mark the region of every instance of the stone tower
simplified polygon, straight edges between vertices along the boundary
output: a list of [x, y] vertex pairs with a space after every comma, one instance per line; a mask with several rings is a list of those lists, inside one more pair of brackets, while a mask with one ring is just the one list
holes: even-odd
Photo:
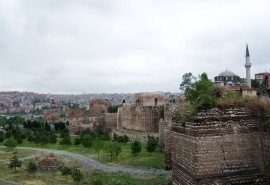
[[250, 67], [251, 69], [250, 57], [249, 52], [248, 45], [246, 45], [246, 56], [245, 54], [246, 61], [245, 65], [246, 69], [246, 85], [249, 87], [251, 87], [251, 80]]

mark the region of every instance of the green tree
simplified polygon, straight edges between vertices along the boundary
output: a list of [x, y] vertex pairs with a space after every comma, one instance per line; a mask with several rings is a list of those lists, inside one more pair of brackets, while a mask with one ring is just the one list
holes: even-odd
[[114, 152], [114, 147], [115, 147], [112, 141], [109, 141], [105, 143], [104, 147], [104, 151], [108, 153], [109, 153], [110, 157], [110, 159], [111, 163], [113, 158]]
[[37, 166], [35, 162], [31, 161], [30, 160], [27, 166], [27, 170], [29, 173], [33, 173], [34, 178], [35, 176], [36, 171], [37, 173]]
[[5, 137], [3, 132], [0, 132], [0, 143], [2, 143], [4, 141]]
[[39, 139], [41, 146], [44, 146], [48, 144], [49, 142], [49, 135], [46, 133], [48, 132], [42, 131], [40, 133], [39, 131], [40, 137], [40, 141]]
[[111, 162], [112, 162], [114, 155], [117, 161], [117, 157], [121, 152], [121, 147], [119, 143], [118, 142], [108, 141], [107, 141], [104, 146], [104, 151], [108, 153], [109, 153]]
[[149, 153], [151, 153], [155, 151], [158, 144], [158, 142], [156, 138], [152, 136], [148, 136], [148, 139], [146, 148]]
[[55, 132], [53, 131], [47, 131], [48, 135], [48, 142], [52, 144], [55, 144], [57, 141], [57, 136]]
[[99, 159], [99, 155], [100, 151], [103, 147], [104, 142], [103, 141], [99, 139], [95, 139], [93, 143], [93, 149], [96, 151], [98, 155], [98, 159]]
[[39, 131], [38, 133], [37, 131], [33, 133], [33, 142], [38, 145], [41, 141], [41, 137], [39, 133]]
[[13, 150], [18, 144], [17, 140], [14, 139], [14, 137], [10, 137], [12, 138], [8, 138], [4, 144], [8, 149]]
[[72, 174], [72, 170], [68, 167], [66, 166], [62, 166], [60, 169], [61, 172], [63, 176], [66, 176], [66, 182], [67, 180], [68, 175], [71, 175]]
[[19, 160], [15, 154], [13, 157], [13, 158], [10, 159], [8, 165], [8, 166], [11, 170], [14, 169], [15, 171], [16, 174], [16, 169], [17, 167], [21, 167], [22, 165], [22, 161]]
[[185, 93], [185, 95], [187, 95], [189, 90], [194, 89], [194, 82], [197, 80], [196, 77], [193, 76], [191, 72], [187, 73], [185, 73], [182, 77], [182, 83], [180, 85], [180, 89], [184, 91]]
[[3, 116], [0, 116], [0, 126], [5, 126], [7, 123], [7, 118]]
[[68, 135], [65, 135], [59, 143], [61, 145], [70, 146], [72, 144], [71, 139], [72, 138]]
[[213, 86], [212, 81], [208, 79], [208, 77], [206, 73], [201, 73], [203, 74], [199, 75], [198, 80], [193, 75], [192, 77], [192, 73], [185, 73], [182, 78], [182, 82], [180, 85], [180, 89], [183, 90], [187, 101], [191, 103], [199, 109], [206, 109], [215, 106], [217, 97], [217, 94]]
[[76, 183], [78, 185], [78, 184], [83, 178], [83, 174], [79, 169], [75, 168], [74, 170], [73, 168], [71, 175], [73, 179]]
[[251, 87], [254, 88], [259, 88], [260, 86], [260, 84], [258, 80], [256, 79], [251, 79]]
[[120, 105], [113, 105], [109, 107], [108, 108], [108, 112], [111, 113], [117, 113], [118, 109], [119, 106], [120, 108]]
[[133, 155], [134, 156], [135, 156], [139, 153], [141, 152], [142, 146], [141, 142], [137, 140], [136, 140], [132, 142], [131, 145], [131, 152]]
[[92, 145], [92, 138], [90, 134], [85, 134], [82, 138], [82, 145], [87, 148], [90, 148]]
[[114, 146], [114, 153], [117, 161], [118, 154], [119, 155], [120, 154], [122, 150], [121, 147], [120, 143], [117, 142], [113, 142]]
[[80, 137], [79, 139], [78, 137], [74, 139], [73, 144], [77, 146], [81, 144], [81, 142]]

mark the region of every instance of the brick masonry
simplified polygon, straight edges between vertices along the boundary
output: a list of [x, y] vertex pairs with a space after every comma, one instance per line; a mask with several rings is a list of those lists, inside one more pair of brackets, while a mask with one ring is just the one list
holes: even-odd
[[244, 108], [236, 108], [232, 109], [221, 110], [217, 109], [212, 109], [208, 111], [203, 111], [192, 117], [190, 121], [183, 124], [172, 124], [169, 141], [172, 141], [165, 144], [165, 150], [167, 144], [172, 147], [165, 151], [166, 155], [171, 155], [172, 175], [173, 183], [179, 185], [210, 184], [261, 184], [262, 162], [260, 152], [260, 134], [254, 120], [249, 115], [249, 111]]

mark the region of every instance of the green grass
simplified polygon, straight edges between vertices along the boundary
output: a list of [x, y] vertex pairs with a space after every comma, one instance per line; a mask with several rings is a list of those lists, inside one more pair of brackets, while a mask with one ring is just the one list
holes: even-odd
[[[41, 185], [59, 185], [63, 184], [67, 185], [74, 184], [74, 182], [71, 176], [66, 177], [61, 175], [60, 171], [50, 172], [43, 172], [39, 171], [36, 173], [36, 177], [33, 177], [33, 174], [29, 174], [26, 170], [26, 166], [31, 159], [23, 161], [23, 165], [21, 168], [17, 168], [17, 173], [7, 167], [6, 162], [8, 161], [0, 160], [0, 184], [13, 184], [13, 182], [18, 182], [27, 185], [32, 185], [36, 184]], [[98, 171], [83, 171], [84, 177], [80, 184], [97, 184], [98, 181], [103, 183], [105, 185], [153, 185], [151, 184], [160, 185], [165, 185], [170, 183], [170, 179], [163, 175], [140, 175], [142, 174], [136, 175], [132, 175], [125, 173], [120, 172], [114, 173], [106, 173]], [[0, 149], [1, 157], [5, 157], [7, 160], [13, 156], [12, 152], [5, 149]], [[18, 149], [16, 154], [19, 156], [25, 156], [35, 154], [35, 151], [29, 151]], [[77, 163], [73, 161], [69, 161], [68, 164], [69, 167], [79, 167]], [[58, 163], [66, 163], [66, 158], [61, 156], [58, 160]]]
[[[145, 146], [142, 147], [142, 151], [136, 156], [135, 157], [131, 154], [131, 150], [130, 145], [129, 143], [125, 144], [121, 144], [121, 148], [122, 150], [120, 154], [117, 158], [117, 161], [114, 157], [113, 162], [110, 161], [110, 157], [109, 154], [101, 150], [99, 160], [103, 163], [113, 165], [117, 165], [130, 167], [143, 168], [151, 168], [164, 169], [165, 164], [164, 159], [164, 153], [157, 151], [152, 153], [148, 153]], [[90, 156], [95, 159], [98, 159], [97, 153], [91, 148], [86, 148], [81, 145], [77, 146], [73, 145], [69, 146], [65, 146], [59, 145], [60, 138], [57, 138], [57, 143], [55, 144], [48, 144], [44, 146], [38, 145], [32, 142], [26, 140], [21, 144], [17, 146], [27, 147], [40, 148], [49, 149], [64, 150], [75, 153], [78, 153]], [[71, 136], [72, 142], [78, 136]]]
[[[0, 171], [0, 184], [13, 184], [13, 182], [19, 182], [28, 185], [59, 185], [64, 184], [66, 185], [75, 184], [71, 176], [66, 177], [62, 176], [60, 172], [45, 172], [37, 171], [35, 179], [32, 174], [27, 173], [26, 166], [31, 159], [23, 161], [23, 166], [17, 169], [17, 173], [14, 173], [14, 170], [10, 170], [6, 164], [8, 160], [14, 155], [14, 151], [17, 151], [16, 154], [19, 158], [35, 154], [37, 153], [31, 150], [15, 149], [13, 152], [3, 148], [0, 148]], [[78, 184], [94, 184], [100, 182], [105, 185], [127, 185], [125, 184], [134, 185], [150, 185], [154, 184], [161, 185], [165, 185], [172, 182], [164, 175], [145, 175], [147, 174], [132, 175], [120, 172], [114, 173], [108, 173], [97, 171], [84, 171], [84, 179]], [[121, 144], [122, 151], [118, 157], [117, 161], [110, 162], [110, 158], [107, 153], [101, 152], [100, 161], [112, 165], [117, 165], [130, 166], [140, 168], [163, 168], [164, 164], [164, 154], [160, 152], [155, 152], [149, 155], [144, 146], [142, 151], [135, 158], [131, 154], [130, 144]], [[64, 147], [58, 144], [49, 144], [45, 146], [36, 145], [36, 144], [26, 141], [19, 146], [31, 147], [35, 147], [65, 150], [91, 156], [97, 159], [97, 156], [93, 149], [88, 149], [81, 146], [74, 146]], [[77, 162], [63, 156], [58, 157], [58, 164], [63, 163], [71, 168], [74, 167], [80, 167], [80, 163]]]
[[142, 150], [137, 156], [133, 156], [131, 153], [131, 148], [130, 144], [122, 144], [121, 147], [122, 150], [116, 161], [114, 157], [114, 160], [111, 164], [110, 160], [110, 156], [106, 153], [102, 152], [100, 156], [100, 160], [101, 162], [113, 165], [119, 165], [132, 167], [141, 168], [151, 168], [164, 169], [165, 162], [164, 161], [164, 153], [157, 151], [151, 154], [146, 151], [145, 147], [144, 145]]
[[21, 158], [31, 155], [36, 153], [34, 151], [24, 150], [16, 150], [18, 149], [10, 150], [5, 148], [1, 148], [0, 151], [0, 160], [7, 160], [12, 158], [14, 154], [15, 155], [19, 158]]

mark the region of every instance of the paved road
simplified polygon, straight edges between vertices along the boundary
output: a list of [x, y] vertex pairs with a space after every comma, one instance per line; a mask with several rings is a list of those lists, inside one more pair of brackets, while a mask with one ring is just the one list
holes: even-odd
[[[144, 169], [132, 168], [121, 166], [112, 166], [101, 163], [100, 162], [96, 160], [91, 158], [91, 157], [80, 154], [78, 154], [62, 150], [46, 149], [39, 148], [19, 147], [15, 147], [18, 149], [25, 149], [29, 150], [40, 151], [44, 153], [53, 153], [57, 155], [64, 156], [74, 159], [80, 162], [85, 169], [92, 170], [97, 169], [106, 172], [124, 172], [132, 174], [158, 174], [171, 175], [171, 171], [167, 171], [158, 169]], [[36, 155], [32, 155], [21, 159], [27, 159], [36, 157]], [[4, 147], [2, 146], [0, 146], [0, 147]]]

